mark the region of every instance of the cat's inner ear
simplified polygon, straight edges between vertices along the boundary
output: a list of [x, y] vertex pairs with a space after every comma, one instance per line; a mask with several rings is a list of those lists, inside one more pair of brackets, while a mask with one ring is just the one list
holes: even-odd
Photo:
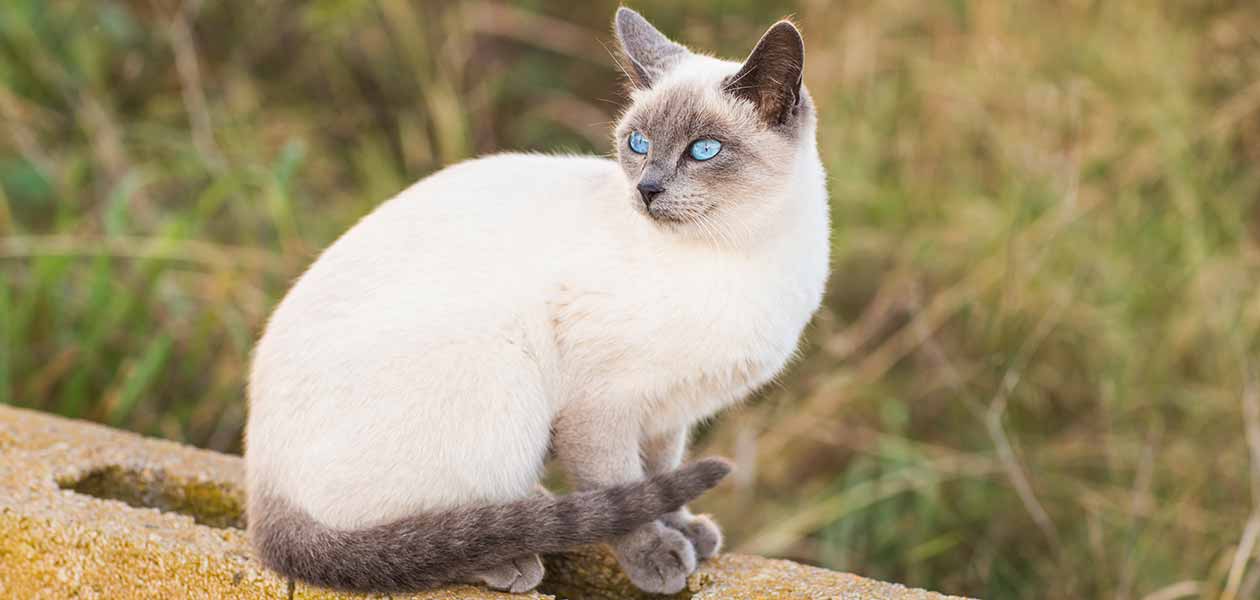
[[804, 54], [803, 38], [795, 26], [787, 21], [781, 21], [768, 30], [751, 53], [738, 73], [732, 76], [726, 81], [724, 89], [729, 93], [752, 102], [765, 123], [772, 126], [784, 124], [797, 112], [801, 100]]
[[689, 52], [686, 48], [670, 40], [638, 13], [626, 7], [622, 7], [617, 10], [614, 22], [615, 33], [621, 47], [625, 70], [633, 85], [639, 88], [647, 88], [675, 62]]

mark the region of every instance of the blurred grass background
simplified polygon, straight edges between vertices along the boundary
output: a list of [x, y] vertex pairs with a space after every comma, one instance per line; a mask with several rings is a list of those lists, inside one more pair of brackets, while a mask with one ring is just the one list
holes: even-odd
[[[632, 3], [676, 39], [730, 56], [743, 56], [772, 20], [793, 13], [807, 35], [807, 81], [821, 111], [820, 145], [832, 179], [835, 267], [826, 306], [809, 331], [805, 358], [757, 400], [708, 427], [695, 450], [736, 456], [740, 480], [703, 501], [727, 527], [731, 549], [781, 556], [937, 590], [994, 598], [1254, 598], [1260, 596], [1260, 566], [1253, 565], [1260, 528], [1260, 4], [1252, 0], [862, 1], [645, 0]], [[613, 1], [140, 1], [5, 0], [0, 18], [0, 400], [239, 453], [243, 387], [251, 344], [274, 302], [315, 254], [360, 216], [412, 181], [455, 160], [507, 148], [608, 152], [607, 127], [622, 101], [608, 44]]]

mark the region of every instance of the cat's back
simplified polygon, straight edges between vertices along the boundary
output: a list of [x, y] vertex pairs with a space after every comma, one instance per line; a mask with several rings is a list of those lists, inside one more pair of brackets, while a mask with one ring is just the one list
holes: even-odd
[[394, 278], [416, 275], [431, 284], [449, 276], [458, 277], [465, 290], [470, 287], [468, 277], [480, 274], [492, 277], [529, 272], [531, 266], [555, 268], [555, 257], [571, 253], [587, 243], [594, 230], [615, 229], [625, 208], [612, 198], [624, 196], [624, 176], [614, 162], [596, 157], [511, 153], [490, 156], [455, 164], [421, 180], [377, 208], [328, 250], [326, 259], [368, 260]]
[[[400, 219], [418, 226], [443, 224], [449, 220], [465, 220], [483, 229], [488, 223], [509, 222], [528, 226], [530, 221], [520, 222], [521, 217], [532, 215], [535, 227], [542, 227], [567, 214], [578, 217], [601, 205], [600, 200], [619, 186], [625, 188], [624, 176], [614, 161], [592, 156], [537, 154], [533, 153], [503, 153], [466, 161], [450, 166], [419, 181], [382, 205], [369, 219]], [[475, 235], [476, 229], [462, 233]], [[519, 228], [521, 233], [528, 233], [529, 229]]]
[[535, 292], [563, 263], [609, 245], [609, 235], [615, 236], [626, 209], [616, 199], [625, 197], [624, 176], [614, 162], [595, 157], [513, 153], [493, 155], [456, 164], [420, 180], [370, 213], [325, 250], [293, 287], [273, 317], [273, 326], [281, 326], [292, 315], [306, 328], [312, 320], [338, 321], [340, 316], [361, 319], [364, 314], [395, 313], [399, 305], [414, 308], [435, 303], [447, 305], [475, 300], [483, 304], [490, 298], [516, 302]]
[[[518, 254], [525, 243], [537, 252], [545, 251], [547, 246], [566, 242], [584, 227], [599, 226], [591, 221], [608, 217], [613, 204], [609, 199], [619, 187], [625, 188], [624, 177], [614, 162], [594, 157], [512, 153], [495, 155], [455, 164], [423, 179], [380, 206], [344, 236], [352, 242], [393, 246], [395, 256], [406, 256], [416, 251], [432, 254], [451, 254], [454, 259], [472, 252], [511, 251]], [[329, 251], [336, 252], [343, 239]]]

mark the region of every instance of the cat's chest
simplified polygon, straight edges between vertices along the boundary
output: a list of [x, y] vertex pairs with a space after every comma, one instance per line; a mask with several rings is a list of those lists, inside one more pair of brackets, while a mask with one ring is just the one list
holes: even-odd
[[755, 264], [697, 265], [695, 269], [675, 264], [668, 268], [603, 274], [559, 286], [550, 307], [557, 351], [575, 394], [605, 394], [610, 401], [646, 402], [663, 412], [678, 411], [664, 420], [687, 420], [705, 416], [736, 400], [774, 376], [794, 353], [800, 333], [818, 305], [822, 282], [775, 272]]

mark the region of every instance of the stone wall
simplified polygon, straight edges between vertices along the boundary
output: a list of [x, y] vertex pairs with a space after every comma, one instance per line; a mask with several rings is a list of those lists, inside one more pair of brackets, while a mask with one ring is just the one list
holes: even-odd
[[[0, 406], [0, 598], [334, 598], [343, 596], [303, 585], [291, 587], [253, 560], [243, 529], [244, 520], [241, 459], [35, 412]], [[700, 599], [765, 598], [939, 599], [945, 596], [788, 562], [741, 555], [724, 555], [703, 564], [680, 597]], [[647, 597], [633, 590], [604, 550], [596, 546], [547, 559], [548, 577], [540, 592], [519, 597], [468, 587], [454, 587], [415, 596], [424, 599], [598, 598], [612, 600]]]

